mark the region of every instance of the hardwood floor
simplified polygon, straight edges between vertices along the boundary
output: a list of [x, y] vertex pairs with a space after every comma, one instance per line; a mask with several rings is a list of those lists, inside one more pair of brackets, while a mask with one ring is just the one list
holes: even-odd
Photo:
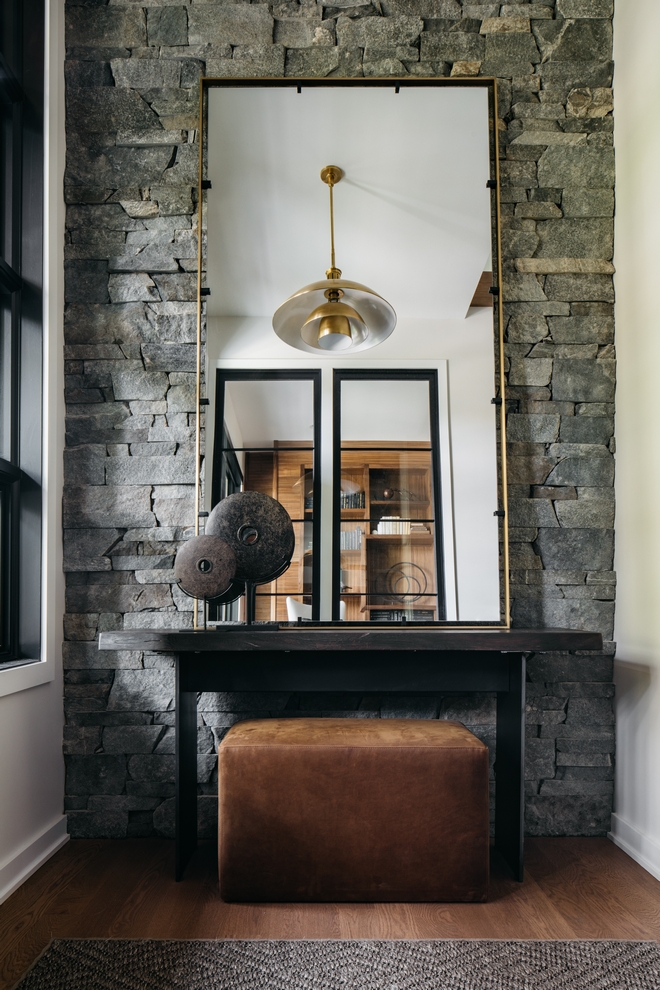
[[516, 884], [494, 863], [490, 901], [485, 904], [225, 904], [218, 897], [214, 847], [209, 843], [200, 847], [181, 884], [173, 881], [173, 843], [165, 840], [74, 840], [63, 848], [0, 907], [0, 990], [8, 990], [54, 937], [214, 939], [219, 938], [523, 938], [558, 939], [591, 938], [660, 939], [660, 884], [607, 839], [543, 838], [526, 841], [526, 880]]

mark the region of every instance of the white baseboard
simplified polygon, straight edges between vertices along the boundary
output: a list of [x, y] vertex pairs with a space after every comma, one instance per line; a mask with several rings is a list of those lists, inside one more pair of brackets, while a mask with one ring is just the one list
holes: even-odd
[[37, 837], [15, 855], [0, 868], [0, 904], [5, 900], [26, 880], [36, 871], [69, 840], [66, 815], [48, 827]]
[[656, 879], [660, 880], [660, 844], [656, 841], [616, 814], [612, 814], [611, 830], [608, 834], [609, 838]]

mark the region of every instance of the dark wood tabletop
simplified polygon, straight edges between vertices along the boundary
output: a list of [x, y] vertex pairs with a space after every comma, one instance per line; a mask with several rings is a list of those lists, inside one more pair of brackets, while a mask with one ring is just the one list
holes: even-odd
[[389, 650], [539, 652], [584, 650], [599, 651], [603, 645], [601, 633], [562, 629], [501, 629], [446, 627], [416, 629], [408, 627], [376, 628], [359, 625], [313, 625], [305, 623], [299, 626], [281, 625], [231, 625], [205, 630], [142, 629], [102, 632], [99, 637], [99, 650], [171, 652], [176, 653], [228, 651], [296, 651]]

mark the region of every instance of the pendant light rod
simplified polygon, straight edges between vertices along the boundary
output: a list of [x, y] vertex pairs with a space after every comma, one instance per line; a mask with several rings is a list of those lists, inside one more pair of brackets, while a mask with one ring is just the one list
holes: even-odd
[[330, 205], [330, 223], [331, 245], [331, 266], [326, 272], [327, 279], [337, 279], [341, 277], [341, 271], [336, 267], [335, 254], [334, 223], [334, 213], [333, 190], [334, 185], [341, 180], [344, 174], [341, 168], [334, 165], [324, 166], [320, 173], [321, 180], [328, 185], [329, 189]]

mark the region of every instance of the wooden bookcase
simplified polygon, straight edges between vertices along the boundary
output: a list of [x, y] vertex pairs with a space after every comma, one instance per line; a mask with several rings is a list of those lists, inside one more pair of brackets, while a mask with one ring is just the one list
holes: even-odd
[[[392, 621], [402, 619], [437, 619], [437, 570], [435, 556], [432, 453], [430, 444], [414, 442], [382, 443], [357, 443], [343, 444], [341, 462], [341, 485], [344, 495], [340, 509], [341, 524], [340, 545], [341, 579], [341, 600], [347, 604], [347, 619], [354, 621]], [[345, 504], [352, 501], [361, 503], [355, 508]]]

